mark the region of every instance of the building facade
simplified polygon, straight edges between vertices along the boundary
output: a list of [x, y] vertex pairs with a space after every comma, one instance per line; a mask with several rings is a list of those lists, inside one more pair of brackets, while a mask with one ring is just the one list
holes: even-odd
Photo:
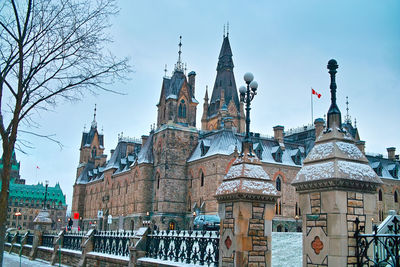
[[[135, 229], [148, 224], [156, 225], [161, 229], [190, 229], [195, 216], [199, 214], [216, 214], [218, 209], [214, 195], [228, 169], [241, 149], [241, 143], [244, 138], [245, 122], [243, 103], [239, 99], [234, 76], [233, 56], [228, 36], [224, 36], [218, 60], [216, 77], [210, 99], [206, 89], [201, 120], [201, 130], [196, 128], [197, 101], [195, 97], [195, 80], [196, 74], [193, 70], [187, 76], [181, 60], [181, 42], [179, 46], [179, 55], [172, 77], [163, 77], [159, 102], [157, 106], [157, 127], [139, 140], [120, 136], [116, 148], [112, 150], [109, 160], [104, 153], [104, 136], [98, 132], [95, 115], [89, 132], [83, 132], [76, 178], [74, 186], [72, 213], [78, 212], [82, 218], [78, 223], [83, 229], [95, 224], [102, 229]], [[283, 126], [278, 125], [273, 128], [274, 136], [268, 137], [255, 133], [251, 134], [254, 152], [260, 160], [263, 168], [281, 194], [276, 203], [273, 229], [277, 231], [295, 231], [301, 228], [300, 211], [297, 193], [291, 183], [302, 166], [303, 160], [314, 145], [315, 139], [324, 128], [325, 123], [324, 119], [317, 119], [313, 126], [285, 132]], [[344, 126], [356, 141], [359, 148], [363, 151], [364, 142], [359, 139], [357, 128], [352, 126], [351, 121], [345, 121]], [[380, 160], [382, 170], [400, 166], [394, 157], [389, 163], [385, 163], [383, 158], [367, 157], [371, 164]], [[385, 189], [386, 183], [382, 189], [382, 202], [389, 199], [391, 184]], [[391, 207], [399, 207], [392, 203], [380, 205], [384, 214]], [[387, 181], [397, 185], [397, 173]]]
[[[11, 179], [9, 189], [8, 210], [6, 227], [26, 229], [34, 229], [33, 221], [39, 212], [44, 206], [46, 187], [42, 182], [35, 185], [31, 185], [25, 184], [25, 180], [20, 178], [19, 169], [20, 171], [20, 163], [16, 159], [15, 151], [12, 156]], [[65, 226], [66, 220], [66, 212], [67, 208], [65, 195], [64, 194], [58, 182], [54, 187], [47, 187], [47, 196], [46, 207], [49, 211], [50, 217], [52, 220], [51, 228], [55, 230], [61, 229]], [[2, 170], [4, 165], [0, 164], [0, 173]]]

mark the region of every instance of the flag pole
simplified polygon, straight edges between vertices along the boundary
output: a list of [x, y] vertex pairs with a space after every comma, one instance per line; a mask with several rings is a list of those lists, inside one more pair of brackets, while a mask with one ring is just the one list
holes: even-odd
[[310, 96], [311, 94], [311, 125], [313, 125], [313, 97], [312, 90], [314, 89], [310, 88], [312, 89], [311, 92]]

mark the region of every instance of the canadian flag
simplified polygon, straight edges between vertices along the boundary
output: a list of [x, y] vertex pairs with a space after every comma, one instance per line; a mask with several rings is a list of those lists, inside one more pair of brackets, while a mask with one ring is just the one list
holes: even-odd
[[321, 96], [321, 94], [317, 93], [312, 87], [311, 90], [312, 88], [312, 93], [313, 95], [317, 95], [318, 98], [322, 97]]

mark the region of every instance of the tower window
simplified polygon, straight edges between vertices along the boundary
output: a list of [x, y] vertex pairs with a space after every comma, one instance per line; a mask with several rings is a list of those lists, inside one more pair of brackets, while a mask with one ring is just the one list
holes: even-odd
[[204, 185], [204, 174], [202, 171], [200, 175], [200, 181], [201, 179], [200, 184], [202, 188]]
[[381, 201], [382, 201], [383, 197], [382, 195], [382, 191], [380, 190], [379, 189], [378, 196], [378, 200]]
[[182, 99], [179, 105], [178, 110], [178, 117], [185, 118], [186, 118], [186, 105], [184, 100]]
[[394, 202], [397, 203], [398, 203], [398, 195], [396, 190], [394, 193]]
[[281, 180], [279, 176], [276, 180], [276, 189], [279, 191], [281, 191]]

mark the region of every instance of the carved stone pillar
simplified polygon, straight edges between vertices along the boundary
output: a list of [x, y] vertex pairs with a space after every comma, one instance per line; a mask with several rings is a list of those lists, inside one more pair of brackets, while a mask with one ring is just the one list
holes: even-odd
[[217, 190], [216, 195], [219, 207], [219, 215], [221, 219], [220, 229], [219, 260], [219, 266], [271, 266], [271, 240], [272, 222], [276, 200], [279, 196], [278, 192], [272, 184], [270, 179], [263, 169], [259, 160], [255, 155], [251, 153], [251, 143], [244, 143], [243, 148], [243, 152], [234, 162], [224, 178], [224, 180]]

